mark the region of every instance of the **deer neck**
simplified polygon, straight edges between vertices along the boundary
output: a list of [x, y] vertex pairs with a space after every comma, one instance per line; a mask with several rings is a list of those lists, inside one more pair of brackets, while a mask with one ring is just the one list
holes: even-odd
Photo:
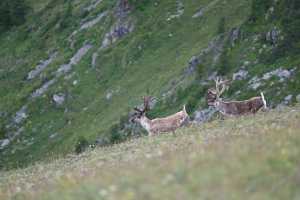
[[215, 108], [220, 112], [223, 114], [226, 113], [226, 110], [224, 106], [224, 103], [221, 98], [219, 99], [217, 99], [214, 104]]
[[142, 118], [141, 116], [140, 122], [141, 126], [149, 132], [151, 127], [151, 120], [149, 119], [145, 116], [143, 116]]

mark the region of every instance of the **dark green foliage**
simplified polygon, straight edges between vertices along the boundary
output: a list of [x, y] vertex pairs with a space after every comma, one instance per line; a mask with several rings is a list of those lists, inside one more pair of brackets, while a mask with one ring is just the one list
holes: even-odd
[[78, 138], [75, 146], [75, 153], [78, 154], [79, 154], [85, 151], [89, 145], [89, 143], [87, 139], [83, 136], [82, 136]]
[[1, 0], [0, 5], [0, 32], [5, 31], [11, 27], [13, 26], [17, 26], [23, 24], [25, 21], [26, 15], [29, 9], [24, 0]]
[[226, 25], [225, 27], [226, 23], [226, 18], [224, 17], [222, 17], [219, 22], [217, 33], [218, 34], [224, 34], [226, 30]]
[[218, 69], [218, 75], [223, 76], [227, 74], [229, 69], [230, 69], [229, 62], [228, 51], [226, 47], [225, 46], [224, 50], [221, 55], [220, 58]]
[[282, 51], [278, 54], [284, 54], [285, 51], [296, 53], [300, 53], [300, 1], [296, 0], [285, 0], [285, 4], [281, 5], [283, 6], [282, 19], [282, 26], [285, 33], [285, 37], [280, 46], [278, 50]]
[[150, 4], [150, 0], [128, 0], [129, 4], [133, 6], [134, 6], [134, 8], [141, 11], [145, 10], [146, 7], [149, 2]]
[[249, 22], [252, 23], [257, 23], [258, 21], [263, 19], [265, 14], [272, 4], [273, 0], [254, 0], [252, 1], [251, 14], [249, 18]]
[[66, 4], [66, 9], [64, 13], [62, 15], [62, 21], [60, 23], [59, 30], [63, 30], [70, 26], [72, 23], [72, 5], [71, 1], [68, 0]]

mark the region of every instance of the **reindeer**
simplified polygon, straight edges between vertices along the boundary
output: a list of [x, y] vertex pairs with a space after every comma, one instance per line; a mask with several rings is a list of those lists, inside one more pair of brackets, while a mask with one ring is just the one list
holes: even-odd
[[144, 97], [144, 105], [143, 109], [140, 109], [136, 107], [134, 108], [135, 112], [131, 118], [131, 122], [136, 122], [140, 123], [143, 128], [147, 130], [149, 136], [152, 136], [161, 133], [172, 132], [174, 133], [176, 129], [183, 126], [189, 122], [189, 116], [186, 111], [185, 106], [184, 104], [183, 109], [183, 110], [174, 114], [164, 118], [160, 118], [152, 119], [147, 118], [146, 113], [150, 109], [149, 102], [151, 99], [151, 97]]
[[209, 106], [213, 106], [221, 113], [225, 116], [238, 116], [248, 114], [254, 114], [260, 110], [262, 109], [266, 110], [267, 106], [265, 98], [263, 93], [261, 91], [261, 95], [256, 97], [253, 97], [250, 99], [242, 101], [223, 101], [220, 97], [224, 91], [228, 88], [228, 85], [229, 81], [227, 80], [224, 81], [219, 77], [215, 79], [215, 84], [216, 84], [215, 88], [212, 88], [208, 90], [206, 99]]

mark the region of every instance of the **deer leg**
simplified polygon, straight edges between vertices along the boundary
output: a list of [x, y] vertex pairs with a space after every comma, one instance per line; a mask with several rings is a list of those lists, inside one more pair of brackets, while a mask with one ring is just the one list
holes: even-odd
[[153, 137], [154, 135], [154, 133], [150, 132], [148, 134], [149, 137]]

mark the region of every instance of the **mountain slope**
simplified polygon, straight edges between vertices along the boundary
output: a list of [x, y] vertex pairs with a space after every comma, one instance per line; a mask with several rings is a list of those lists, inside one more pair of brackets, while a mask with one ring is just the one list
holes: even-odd
[[[72, 153], [81, 144], [111, 144], [122, 140], [132, 133], [131, 129], [123, 135], [124, 124], [131, 108], [141, 102], [140, 97], [147, 94], [157, 97], [158, 102], [150, 116], [164, 116], [180, 109], [184, 103], [188, 103], [188, 109], [191, 114], [198, 109], [207, 107], [204, 100], [206, 89], [212, 85], [211, 79], [218, 73], [231, 78], [234, 73], [238, 77], [226, 95], [232, 99], [241, 99], [256, 95], [261, 91], [265, 92], [270, 105], [275, 106], [282, 103], [291, 104], [296, 102], [296, 96], [300, 93], [299, 84], [299, 52], [296, 51], [299, 43], [294, 38], [299, 32], [293, 28], [298, 24], [297, 1], [267, 1], [263, 3], [256, 1], [239, 0], [221, 1], [166, 0], [153, 2], [143, 1], [113, 1], [99, 0], [91, 1], [29, 0], [29, 4], [32, 9], [24, 25], [16, 27], [1, 35], [0, 66], [0, 107], [1, 167], [8, 169], [12, 167], [22, 167], [36, 161]], [[275, 50], [289, 43], [284, 40], [289, 38], [289, 32], [295, 33], [291, 39], [296, 43], [283, 54]], [[282, 16], [288, 11], [295, 13], [287, 31], [282, 24], [290, 21]]]
[[299, 106], [276, 111], [272, 111], [244, 117], [212, 121], [201, 126], [195, 125], [177, 130], [175, 135], [167, 134], [149, 138], [145, 137], [128, 141], [121, 144], [86, 152], [78, 156], [72, 156], [62, 159], [39, 163], [27, 168], [2, 172], [0, 178], [0, 199], [7, 199], [142, 199], [214, 199], [218, 198], [231, 199], [298, 199], [300, 195], [299, 190], [299, 164], [300, 152], [299, 145], [300, 141], [299, 126], [300, 110]]

